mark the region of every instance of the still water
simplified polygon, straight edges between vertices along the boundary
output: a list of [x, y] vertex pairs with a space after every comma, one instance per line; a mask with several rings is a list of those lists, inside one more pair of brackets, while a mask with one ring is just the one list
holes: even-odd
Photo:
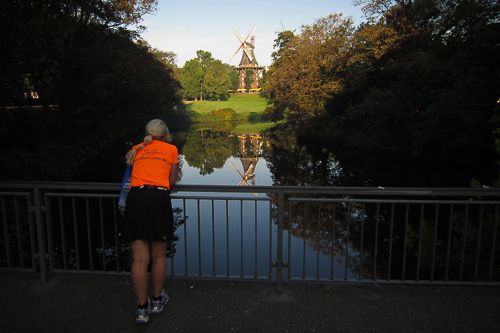
[[[236, 193], [231, 196], [201, 193], [180, 193], [173, 196], [173, 206], [180, 211], [179, 219], [186, 222], [180, 224], [175, 233], [179, 239], [175, 245], [175, 255], [173, 260], [169, 260], [169, 269], [173, 274], [213, 276], [232, 276], [276, 279], [276, 272], [269, 269], [270, 263], [276, 260], [277, 229], [276, 218], [273, 214], [273, 200], [265, 194]], [[205, 185], [260, 186], [287, 185], [282, 180], [277, 182], [272, 170], [272, 165], [267, 159], [272, 156], [273, 142], [271, 137], [260, 134], [237, 134], [206, 131], [200, 131], [184, 135], [185, 142], [178, 143], [179, 155], [180, 178], [177, 184], [186, 185]], [[291, 266], [290, 276], [297, 278], [343, 278], [345, 273], [342, 258], [338, 255], [319, 252], [314, 244], [310, 241], [295, 235], [284, 233], [284, 259], [288, 262], [289, 248], [291, 258], [295, 264]], [[336, 163], [326, 164], [335, 173]], [[348, 271], [348, 278], [355, 278], [356, 274]], [[246, 198], [250, 200], [232, 200], [234, 198]], [[207, 199], [188, 199], [195, 196]]]

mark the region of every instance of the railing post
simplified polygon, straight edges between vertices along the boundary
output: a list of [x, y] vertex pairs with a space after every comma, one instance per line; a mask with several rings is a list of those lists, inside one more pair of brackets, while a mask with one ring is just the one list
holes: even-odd
[[278, 212], [278, 221], [277, 244], [277, 292], [280, 293], [282, 292], [282, 288], [283, 266], [283, 228], [284, 206], [284, 194], [281, 190], [278, 194], [278, 206], [277, 204]]
[[41, 280], [43, 284], [47, 283], [48, 277], [46, 257], [46, 251], [45, 230], [43, 222], [42, 211], [42, 203], [40, 189], [39, 187], [35, 187], [33, 193], [34, 193], [35, 213], [35, 220], [37, 233], [38, 245], [38, 257], [40, 266]]

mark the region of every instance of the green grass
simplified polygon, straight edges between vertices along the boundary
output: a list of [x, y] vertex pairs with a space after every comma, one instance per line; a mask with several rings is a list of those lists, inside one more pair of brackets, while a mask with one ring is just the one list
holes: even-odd
[[260, 114], [264, 111], [267, 106], [267, 99], [264, 98], [257, 94], [239, 94], [231, 96], [227, 101], [200, 101], [192, 102], [186, 105], [186, 109], [189, 111], [194, 111], [200, 113], [204, 113], [209, 112], [220, 109], [230, 108], [238, 113], [255, 112]]
[[243, 134], [250, 133], [259, 133], [275, 125], [271, 122], [267, 123], [259, 123], [251, 124], [249, 123], [240, 125], [236, 127], [233, 131], [234, 132]]

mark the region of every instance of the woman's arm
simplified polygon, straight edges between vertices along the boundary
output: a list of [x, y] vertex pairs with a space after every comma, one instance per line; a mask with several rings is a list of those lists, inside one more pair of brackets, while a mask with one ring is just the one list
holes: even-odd
[[177, 175], [178, 163], [173, 163], [171, 166], [171, 167], [169, 175], [169, 182], [170, 186], [171, 186], [175, 185], [177, 179]]

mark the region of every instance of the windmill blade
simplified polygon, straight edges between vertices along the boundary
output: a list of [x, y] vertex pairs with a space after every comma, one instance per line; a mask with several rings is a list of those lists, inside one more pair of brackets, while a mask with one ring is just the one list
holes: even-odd
[[233, 55], [229, 61], [229, 64], [231, 62], [234, 57], [239, 51], [243, 46], [243, 44], [242, 44]]
[[234, 29], [233, 32], [243, 45], [245, 43], [246, 39], [244, 41], [241, 35]]
[[248, 57], [250, 61], [250, 63], [253, 59], [253, 58], [249, 52], [248, 51], [246, 47], [244, 45], [243, 49], [244, 51]]
[[244, 179], [244, 177], [238, 170], [234, 165], [232, 162], [230, 162], [231, 166], [235, 169], [242, 179]]
[[247, 36], [245, 39], [245, 41], [251, 36], [256, 29], [257, 28], [257, 24], [256, 26], [255, 24], [251, 31]]
[[235, 28], [233, 31], [233, 32], [242, 44], [240, 46], [236, 52], [231, 58], [230, 62], [239, 51], [242, 48], [242, 46], [245, 53], [248, 57], [251, 63], [252, 60], [253, 62], [253, 58], [250, 53], [245, 46], [246, 41], [253, 33], [256, 29], [257, 27], [255, 24], [254, 26], [250, 32], [244, 40]]
[[[242, 185], [243, 183], [243, 182], [247, 184], [245, 185], [251, 186], [247, 181], [243, 175], [239, 172], [232, 162], [230, 162], [231, 166], [235, 169], [242, 179], [239, 183], [238, 186]], [[253, 192], [254, 196], [258, 196], [258, 194]]]

